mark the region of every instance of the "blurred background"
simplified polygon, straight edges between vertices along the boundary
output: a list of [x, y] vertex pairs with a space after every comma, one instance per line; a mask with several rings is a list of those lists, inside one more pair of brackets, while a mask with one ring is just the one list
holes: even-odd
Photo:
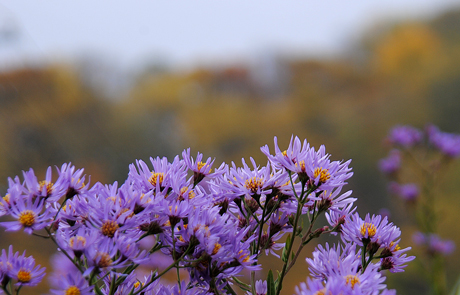
[[[278, 136], [280, 146], [287, 146], [292, 134], [306, 139], [317, 148], [323, 143], [334, 160], [351, 159], [354, 175], [348, 186], [356, 196], [359, 214], [376, 213], [383, 208], [390, 210], [392, 221], [403, 229], [403, 247], [410, 246], [414, 226], [401, 208], [399, 201], [388, 197], [386, 180], [377, 169], [377, 160], [386, 156], [388, 150], [383, 143], [389, 129], [396, 124], [409, 124], [422, 129], [427, 123], [437, 124], [443, 131], [460, 133], [460, 3], [448, 0], [352, 1], [228, 1], [177, 1], [166, 3], [107, 1], [56, 1], [0, 1], [0, 196], [5, 194], [8, 179], [31, 167], [42, 178], [48, 166], [71, 162], [91, 176], [91, 182], [123, 182], [127, 175], [128, 165], [138, 159], [148, 160], [150, 156], [166, 156], [171, 159], [185, 148], [216, 158], [216, 163], [235, 161], [239, 165], [242, 158], [254, 157], [261, 165], [267, 164], [259, 148], [267, 143], [273, 150], [273, 137]], [[452, 239], [460, 246], [460, 227], [456, 224], [460, 204], [460, 165], [456, 163], [447, 174], [442, 191], [435, 201], [444, 215], [439, 231], [442, 237]], [[2, 229], [0, 236], [2, 249], [13, 243], [16, 251], [27, 249], [43, 265], [49, 266], [48, 259], [55, 249], [48, 243], [22, 233], [5, 233]], [[389, 288], [396, 288], [400, 294], [426, 294], [427, 286], [413, 262], [403, 274], [390, 274], [387, 281]], [[307, 265], [300, 259], [285, 286], [287, 295], [308, 275]], [[448, 261], [448, 286], [452, 287], [460, 274], [458, 249]], [[278, 262], [274, 260], [264, 262], [275, 268]], [[29, 290], [23, 289], [24, 294], [36, 294]], [[304, 256], [311, 255], [311, 247]]]

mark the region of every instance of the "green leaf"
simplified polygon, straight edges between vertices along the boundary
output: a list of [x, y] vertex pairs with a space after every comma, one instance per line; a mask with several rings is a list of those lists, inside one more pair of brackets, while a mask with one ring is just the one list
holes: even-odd
[[276, 293], [276, 289], [274, 280], [272, 271], [270, 269], [268, 274], [267, 281], [267, 295], [275, 295]]
[[232, 278], [237, 284], [239, 288], [245, 291], [251, 291], [251, 290], [250, 286], [243, 282], [237, 278], [236, 277], [232, 277]]
[[285, 247], [283, 249], [282, 254], [282, 258], [281, 256], [282, 261], [286, 263], [288, 261], [289, 257], [288, 258], [288, 253], [287, 249], [290, 247], [291, 241], [291, 237], [292, 236], [288, 235], [286, 240]]

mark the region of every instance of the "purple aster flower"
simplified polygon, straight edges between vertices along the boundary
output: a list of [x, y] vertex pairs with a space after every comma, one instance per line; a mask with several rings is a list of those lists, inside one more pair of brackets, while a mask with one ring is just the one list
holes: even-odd
[[99, 238], [101, 238], [100, 232], [95, 228], [80, 227], [77, 231], [72, 230], [69, 228], [65, 228], [58, 231], [56, 235], [56, 239], [60, 247], [65, 250], [70, 251], [75, 255], [75, 257], [79, 258], [83, 255], [90, 245], [96, 243]]
[[439, 253], [446, 256], [451, 254], [454, 252], [455, 248], [455, 243], [451, 240], [444, 240], [440, 239], [437, 235], [433, 234], [430, 238], [429, 249], [434, 253]]
[[393, 273], [399, 272], [403, 272], [407, 262], [412, 261], [416, 256], [407, 256], [406, 252], [412, 249], [409, 247], [403, 249], [402, 250], [398, 244], [400, 240], [396, 240], [396, 241], [385, 244], [379, 256], [381, 257], [380, 262], [380, 270], [388, 270]]
[[321, 186], [321, 190], [330, 190], [334, 188], [344, 186], [346, 180], [352, 176], [351, 168], [348, 167], [350, 160], [343, 163], [338, 161], [330, 161], [330, 155], [325, 153], [325, 147], [321, 146], [317, 152], [310, 147], [305, 139], [302, 147], [299, 137], [295, 137], [294, 142], [292, 139], [287, 150], [283, 152], [278, 148], [277, 139], [275, 136], [275, 155], [271, 155], [267, 145], [261, 148], [261, 150], [275, 167], [283, 168], [296, 173], [303, 184], [309, 181], [309, 185], [317, 187]]
[[35, 266], [35, 259], [31, 256], [25, 258], [25, 252], [19, 257], [16, 253], [12, 260], [12, 267], [10, 272], [11, 278], [18, 282], [14, 285], [20, 286], [24, 285], [29, 286], [34, 286], [38, 284], [42, 280], [45, 275], [45, 267], [41, 268], [40, 265]]
[[[255, 289], [256, 295], [266, 295], [267, 293], [267, 283], [266, 281], [258, 280], [255, 283]], [[253, 294], [252, 293], [248, 291], [246, 294], [249, 295]]]
[[401, 153], [398, 149], [392, 149], [387, 157], [380, 160], [378, 165], [381, 172], [385, 174], [392, 174], [396, 172], [400, 169], [401, 165]]
[[76, 195], [81, 195], [85, 193], [88, 189], [89, 185], [89, 181], [85, 185], [85, 175], [83, 175], [84, 169], [79, 169], [75, 170], [75, 166], [71, 165], [71, 163], [66, 163], [62, 165], [60, 170], [58, 170], [59, 174], [59, 177], [56, 184], [61, 183], [66, 187], [65, 196], [66, 199], [72, 199]]
[[331, 191], [322, 191], [319, 195], [319, 200], [317, 200], [317, 208], [319, 212], [323, 212], [329, 210], [338, 212], [342, 209], [354, 203], [358, 199], [354, 198], [349, 198], [353, 191], [346, 192], [342, 194], [341, 193], [342, 186]]
[[44, 209], [43, 200], [44, 199], [36, 198], [32, 195], [27, 196], [19, 195], [10, 195], [10, 204], [12, 205], [10, 209], [10, 215], [18, 221], [2, 222], [0, 224], [6, 228], [6, 231], [16, 231], [23, 228], [26, 233], [31, 234], [35, 230], [40, 230], [52, 223], [52, 214], [48, 208]]
[[391, 182], [389, 185], [389, 191], [394, 194], [406, 201], [415, 201], [418, 197], [420, 193], [419, 189], [417, 184], [413, 183], [403, 184], [401, 185], [395, 182]]
[[423, 134], [420, 130], [415, 128], [411, 126], [396, 126], [391, 130], [389, 135], [387, 139], [390, 143], [394, 145], [403, 147], [408, 148], [412, 147], [421, 142], [422, 138], [423, 138]]
[[412, 237], [413, 241], [416, 245], [425, 247], [427, 252], [433, 255], [440, 254], [446, 256], [452, 254], [455, 249], [455, 243], [450, 240], [442, 240], [438, 235], [434, 234], [424, 234], [420, 232], [416, 232]]
[[212, 160], [209, 156], [205, 162], [202, 162], [203, 158], [203, 154], [198, 152], [195, 161], [190, 155], [190, 147], [182, 152], [182, 157], [185, 162], [187, 166], [193, 173], [193, 184], [195, 185], [201, 182], [207, 176], [212, 178], [224, 172], [223, 168], [225, 166], [224, 162], [213, 174], [212, 172], [212, 166], [215, 160], [216, 159]]
[[385, 288], [384, 282], [385, 278], [379, 272], [378, 266], [370, 263], [364, 271], [362, 271], [361, 258], [357, 252], [355, 245], [348, 244], [343, 247], [339, 246], [331, 247], [327, 243], [324, 249], [320, 244], [313, 253], [313, 259], [306, 258], [307, 262], [312, 275], [320, 281], [325, 280], [329, 282], [333, 278], [344, 280], [345, 284], [349, 286], [353, 289], [358, 288], [366, 294]]
[[399, 228], [388, 222], [387, 218], [379, 215], [373, 215], [370, 217], [368, 213], [363, 221], [359, 216], [360, 215], [356, 213], [350, 217], [348, 217], [342, 228], [342, 240], [356, 243], [362, 247], [365, 242], [367, 245], [372, 244], [376, 252], [380, 246], [384, 244], [388, 244], [396, 240], [400, 236], [401, 232]]
[[159, 158], [150, 158], [153, 168], [152, 172], [146, 163], [141, 160], [136, 160], [136, 165], [132, 164], [130, 165], [129, 174], [129, 182], [134, 182], [136, 186], [140, 189], [142, 193], [146, 193], [149, 191], [154, 190], [157, 194], [171, 187], [173, 179], [184, 179], [184, 183], [187, 175], [186, 166], [183, 160], [179, 160], [179, 156], [175, 156], [173, 163], [169, 163], [167, 157]]
[[352, 214], [356, 209], [356, 207], [353, 207], [353, 203], [351, 203], [345, 207], [337, 211], [338, 210], [332, 210], [328, 212], [324, 213], [327, 220], [331, 227], [335, 229], [336, 230], [330, 233], [336, 236], [337, 232], [342, 232], [342, 227], [344, 223], [345, 223], [347, 219], [346, 218]]
[[86, 276], [90, 274], [94, 271], [96, 273], [107, 273], [114, 269], [124, 267], [128, 265], [129, 263], [121, 257], [117, 255], [119, 250], [117, 246], [111, 238], [104, 237], [96, 243], [89, 245], [85, 254], [89, 268], [85, 271], [83, 275]]
[[276, 167], [280, 169], [284, 168], [290, 171], [294, 171], [301, 172], [302, 167], [299, 164], [301, 161], [308, 157], [308, 155], [314, 152], [314, 148], [310, 148], [310, 146], [306, 139], [304, 141], [302, 146], [300, 139], [296, 136], [293, 141], [292, 135], [289, 146], [286, 151], [281, 151], [278, 146], [276, 135], [274, 138], [275, 151], [275, 155], [271, 155], [269, 149], [268, 145], [261, 147], [261, 151], [266, 155], [272, 164]]
[[378, 287], [381, 289], [375, 289], [369, 288], [369, 284], [360, 280], [363, 279], [353, 275], [342, 276], [334, 274], [325, 281], [315, 280], [308, 279], [306, 284], [302, 283], [301, 285], [296, 287], [296, 291], [297, 295], [317, 295], [321, 294], [342, 295], [377, 295], [383, 287]]
[[0, 216], [3, 216], [8, 214], [11, 208], [10, 200], [10, 196], [11, 195], [7, 194], [3, 197], [0, 197]]
[[12, 272], [13, 262], [17, 259], [18, 259], [19, 252], [16, 252], [14, 255], [12, 245], [10, 245], [8, 251], [8, 255], [5, 250], [6, 249], [2, 249], [2, 254], [0, 258], [0, 282], [5, 285], [7, 284], [12, 277]]
[[402, 272], [403, 272], [405, 267], [407, 266], [406, 263], [411, 261], [415, 259], [415, 256], [407, 256], [406, 254], [398, 253], [398, 251], [396, 251], [393, 256], [386, 257], [381, 259], [380, 262], [380, 269], [383, 270], [388, 270], [393, 273]]
[[64, 293], [65, 294], [91, 295], [93, 287], [89, 286], [87, 281], [82, 277], [81, 273], [77, 271], [78, 272], [68, 272], [65, 276], [61, 276], [59, 280], [57, 280], [57, 285], [58, 283], [57, 289], [51, 290], [52, 294], [60, 295]]
[[428, 125], [426, 129], [430, 143], [442, 153], [449, 157], [456, 158], [460, 156], [460, 134], [457, 134], [442, 132], [434, 125]]

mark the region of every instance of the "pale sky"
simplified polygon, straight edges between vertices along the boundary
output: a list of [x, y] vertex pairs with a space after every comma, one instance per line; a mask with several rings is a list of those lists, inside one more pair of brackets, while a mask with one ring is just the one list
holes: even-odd
[[[96, 54], [121, 65], [138, 65], [150, 57], [163, 58], [176, 65], [184, 65], [210, 61], [222, 61], [253, 56], [267, 49], [283, 52], [294, 52], [315, 55], [335, 53], [358, 37], [365, 29], [384, 18], [397, 19], [405, 17], [430, 17], [459, 4], [459, 0], [335, 0], [331, 1], [263, 0], [183, 0], [155, 1], [81, 0], [75, 1], [53, 0], [39, 1], [27, 0], [0, 1], [0, 66], [31, 59], [48, 60], [60, 59], [71, 60], [85, 54]], [[16, 37], [7, 33], [12, 31], [19, 32]]]

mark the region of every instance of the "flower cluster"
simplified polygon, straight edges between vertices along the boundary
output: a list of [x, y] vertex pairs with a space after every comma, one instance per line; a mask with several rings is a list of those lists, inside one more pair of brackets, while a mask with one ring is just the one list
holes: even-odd
[[418, 230], [413, 236], [414, 244], [422, 248], [425, 259], [421, 260], [434, 293], [443, 294], [447, 292], [443, 257], [452, 253], [456, 247], [453, 241], [441, 239], [438, 234], [438, 223], [442, 218], [437, 207], [440, 202], [437, 198], [442, 198], [442, 192], [445, 185], [440, 182], [449, 165], [460, 156], [460, 134], [449, 133], [440, 131], [438, 127], [428, 124], [423, 131], [410, 126], [396, 126], [390, 132], [386, 142], [390, 144], [391, 149], [387, 157], [379, 161], [378, 165], [380, 169], [390, 180], [388, 187], [390, 193], [404, 202], [406, 211]]
[[[0, 223], [8, 231], [24, 230], [28, 234], [44, 236], [54, 242], [69, 264], [59, 262], [61, 274], [53, 279], [53, 294], [235, 294], [236, 287], [250, 294], [280, 294], [283, 280], [306, 244], [324, 234], [341, 235], [341, 242], [334, 246], [318, 247], [311, 259], [307, 259], [312, 277], [298, 289], [298, 294], [315, 294], [319, 291], [334, 294], [393, 294], [385, 289], [383, 269], [398, 273], [414, 257], [404, 254], [411, 248], [399, 249], [400, 230], [385, 218], [367, 215], [363, 221], [356, 212], [351, 191], [342, 191], [352, 174], [349, 161], [332, 161], [322, 145], [318, 150], [296, 137], [292, 138], [287, 149], [282, 151], [275, 136], [275, 151], [272, 155], [267, 145], [260, 149], [269, 158], [265, 166], [258, 166], [252, 157], [249, 164], [243, 159], [241, 166], [223, 164], [216, 168], [211, 157], [204, 161], [202, 153], [192, 158], [189, 148], [171, 160], [164, 158], [150, 158], [150, 163], [139, 160], [130, 165], [127, 179], [121, 186], [117, 182], [107, 185], [96, 183], [92, 187], [81, 169], [77, 169], [69, 163], [61, 166], [53, 179], [52, 168], [48, 168], [45, 179], [39, 182], [32, 169], [23, 173], [23, 178], [8, 179], [8, 189], [4, 197], [0, 199], [0, 213], [13, 220]], [[11, 246], [8, 255], [4, 250], [1, 259], [1, 289], [11, 295], [12, 284], [34, 286], [44, 277], [44, 269], [34, 266], [33, 258], [12, 254]], [[256, 273], [262, 268], [257, 259], [264, 254], [271, 254], [281, 259], [283, 267], [275, 281], [271, 272], [267, 281], [255, 281]], [[178, 283], [169, 287], [163, 275], [175, 272]], [[153, 257], [170, 257], [166, 261], [151, 270]], [[318, 219], [323, 213], [329, 224], [325, 226], [315, 226]], [[302, 216], [308, 217], [308, 226], [300, 225]], [[251, 273], [250, 280], [245, 281], [242, 275]]]

